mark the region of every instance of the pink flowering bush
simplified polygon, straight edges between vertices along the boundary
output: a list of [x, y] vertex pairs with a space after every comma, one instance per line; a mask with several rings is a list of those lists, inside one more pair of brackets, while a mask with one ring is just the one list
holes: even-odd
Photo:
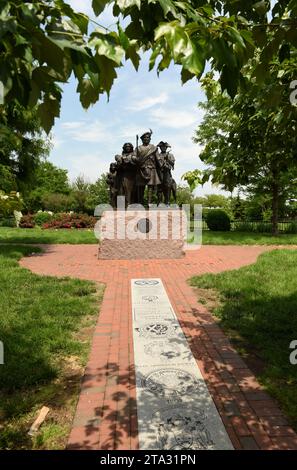
[[51, 220], [43, 224], [42, 227], [45, 229], [60, 229], [62, 228], [67, 229], [78, 228], [76, 229], [89, 228], [94, 228], [97, 220], [95, 217], [90, 216], [86, 214], [68, 213], [60, 213], [54, 215]]

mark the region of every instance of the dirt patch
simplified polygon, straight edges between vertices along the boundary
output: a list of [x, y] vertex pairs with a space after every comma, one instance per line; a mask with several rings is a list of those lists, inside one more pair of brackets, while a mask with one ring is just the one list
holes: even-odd
[[200, 303], [205, 306], [208, 310], [209, 312], [213, 313], [220, 305], [219, 295], [217, 291], [213, 289], [194, 288], [195, 292], [197, 295], [198, 303]]

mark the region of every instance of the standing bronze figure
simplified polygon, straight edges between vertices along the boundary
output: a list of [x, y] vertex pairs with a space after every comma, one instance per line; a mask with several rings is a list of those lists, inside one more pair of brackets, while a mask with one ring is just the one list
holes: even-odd
[[117, 168], [117, 164], [114, 162], [110, 164], [109, 174], [108, 172], [107, 177], [107, 184], [109, 187], [109, 192], [110, 204], [115, 210], [117, 203], [117, 197], [119, 192], [118, 189], [118, 181]]
[[177, 194], [176, 193], [176, 183], [172, 176], [172, 170], [174, 170], [175, 160], [174, 156], [168, 150], [171, 146], [166, 142], [161, 141], [158, 145], [161, 151], [158, 156], [158, 160], [161, 174], [161, 178], [162, 182], [158, 190], [158, 206], [162, 201], [164, 196], [164, 202], [168, 207], [170, 203], [171, 192], [176, 203]]
[[151, 144], [151, 138], [152, 132], [150, 129], [150, 132], [146, 132], [140, 137], [142, 141], [142, 145], [136, 147], [136, 154], [137, 170], [136, 179], [137, 195], [138, 203], [143, 204], [144, 202], [144, 193], [146, 185], [148, 186], [148, 203], [150, 207], [152, 200], [153, 192], [157, 190], [157, 187], [161, 184], [161, 180], [158, 173], [158, 149], [155, 145]]
[[126, 207], [134, 203], [136, 198], [135, 195], [135, 188], [136, 166], [136, 159], [133, 145], [130, 143], [125, 143], [123, 146], [122, 154], [115, 157], [117, 163], [119, 179], [118, 177], [119, 195], [125, 196], [125, 201]]

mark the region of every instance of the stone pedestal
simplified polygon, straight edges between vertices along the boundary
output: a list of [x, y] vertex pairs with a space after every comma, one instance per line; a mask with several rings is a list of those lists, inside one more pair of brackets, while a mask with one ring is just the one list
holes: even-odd
[[177, 209], [157, 209], [155, 210], [148, 210], [108, 211], [104, 212], [97, 228], [97, 236], [101, 240], [98, 257], [102, 259], [175, 259], [184, 257], [184, 245], [186, 241], [187, 229], [187, 217], [184, 211]]

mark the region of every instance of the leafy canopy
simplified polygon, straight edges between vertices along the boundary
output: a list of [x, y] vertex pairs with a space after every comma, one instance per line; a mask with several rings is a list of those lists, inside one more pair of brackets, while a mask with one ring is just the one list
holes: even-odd
[[[291, 46], [297, 46], [297, 31], [296, 24], [297, 0], [277, 0], [269, 18], [270, 1], [260, 0], [192, 0], [188, 1], [162, 0], [92, 0], [94, 15], [99, 16], [107, 5], [112, 5], [114, 14], [118, 20], [114, 31], [103, 28], [83, 14], [75, 11], [64, 0], [25, 1], [18, 0], [10, 1], [0, 0], [0, 80], [3, 84], [5, 104], [15, 99], [25, 107], [38, 105], [38, 113], [44, 128], [48, 133], [59, 114], [62, 93], [61, 84], [66, 83], [73, 73], [77, 81], [77, 88], [82, 106], [86, 108], [97, 101], [102, 94], [109, 94], [117, 74], [117, 69], [122, 66], [125, 60], [130, 60], [137, 70], [142, 51], [151, 51], [150, 70], [156, 66], [158, 73], [167, 68], [172, 61], [181, 66], [182, 83], [194, 77], [201, 78], [206, 65], [209, 61], [213, 69], [219, 72], [222, 87], [233, 97], [242, 80], [241, 69], [259, 45], [263, 50], [257, 76], [266, 73], [266, 65], [278, 50], [284, 56], [288, 55]], [[121, 26], [121, 17], [126, 18], [125, 26]]]

